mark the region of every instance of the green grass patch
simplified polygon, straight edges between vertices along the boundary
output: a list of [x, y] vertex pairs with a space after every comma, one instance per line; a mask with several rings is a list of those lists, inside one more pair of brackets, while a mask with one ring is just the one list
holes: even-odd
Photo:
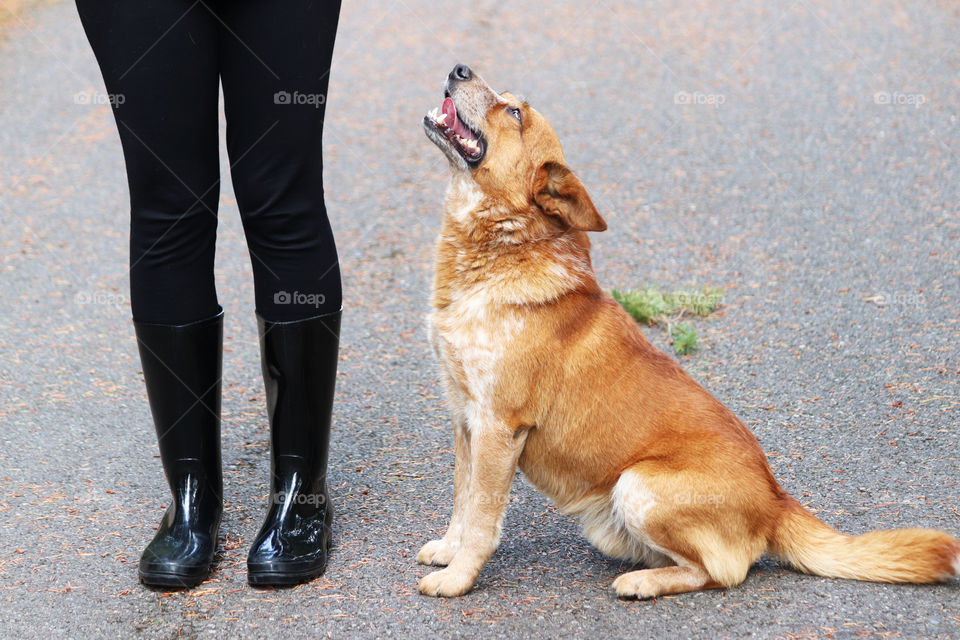
[[698, 287], [680, 289], [670, 292], [661, 292], [657, 286], [647, 286], [637, 289], [612, 289], [611, 295], [637, 322], [666, 328], [675, 353], [682, 356], [695, 351], [699, 345], [699, 337], [693, 325], [687, 322], [679, 322], [683, 317], [702, 317], [711, 314], [723, 303], [724, 293], [722, 289]]
[[671, 339], [675, 353], [679, 355], [685, 355], [694, 351], [698, 348], [698, 335], [694, 327], [688, 323], [673, 325], [671, 329]]

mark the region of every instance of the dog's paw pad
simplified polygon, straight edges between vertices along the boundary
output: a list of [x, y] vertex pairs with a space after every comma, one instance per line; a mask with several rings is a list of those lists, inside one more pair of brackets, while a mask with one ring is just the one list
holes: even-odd
[[451, 562], [457, 550], [456, 546], [447, 542], [443, 539], [429, 541], [421, 548], [417, 555], [417, 562], [424, 565], [445, 566]]
[[431, 573], [421, 579], [418, 584], [418, 590], [421, 594], [436, 597], [455, 597], [466, 593], [473, 587], [473, 580], [468, 576], [452, 571], [448, 568]]

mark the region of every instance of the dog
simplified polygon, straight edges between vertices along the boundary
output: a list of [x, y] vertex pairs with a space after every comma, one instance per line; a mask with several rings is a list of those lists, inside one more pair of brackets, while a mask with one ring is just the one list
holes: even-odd
[[543, 115], [508, 92], [498, 93], [468, 67], [459, 63], [446, 78], [443, 104], [423, 117], [426, 136], [444, 152], [452, 168], [435, 258], [435, 278], [427, 327], [451, 411], [455, 437], [454, 510], [444, 537], [424, 544], [416, 557], [420, 564], [444, 566], [419, 580], [418, 592], [432, 596], [459, 596], [469, 591], [499, 542], [503, 516], [516, 467], [563, 512], [580, 517], [586, 538], [602, 553], [647, 567], [619, 575], [611, 586], [621, 598], [645, 598], [739, 585], [760, 555], [769, 552], [803, 572], [823, 576], [883, 582], [922, 583], [944, 581], [960, 574], [960, 539], [932, 529], [885, 530], [850, 536], [838, 532], [811, 514], [779, 485], [756, 438], [730, 411], [645, 338], [633, 319], [598, 285], [592, 267], [587, 233], [603, 231], [607, 226], [580, 180], [567, 166], [558, 137]]

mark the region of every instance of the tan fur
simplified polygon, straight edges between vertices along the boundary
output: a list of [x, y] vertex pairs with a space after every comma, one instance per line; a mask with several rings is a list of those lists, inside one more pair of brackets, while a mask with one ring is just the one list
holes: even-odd
[[[620, 596], [645, 597], [738, 585], [761, 554], [770, 550], [803, 571], [828, 576], [890, 582], [931, 582], [955, 577], [960, 569], [960, 540], [939, 531], [913, 529], [876, 532], [852, 537], [839, 534], [806, 511], [779, 486], [754, 435], [727, 409], [684, 372], [675, 361], [653, 347], [622, 308], [600, 289], [593, 274], [586, 231], [607, 227], [578, 179], [566, 166], [558, 139], [544, 117], [511, 95], [494, 93], [479, 77], [447, 87], [463, 119], [484, 134], [488, 150], [478, 166], [467, 167], [448, 152], [453, 172], [446, 196], [444, 221], [437, 244], [430, 333], [453, 416], [456, 447], [453, 517], [445, 537], [425, 544], [417, 556], [419, 563], [448, 566], [421, 579], [418, 590], [428, 595], [453, 596], [467, 592], [499, 542], [503, 514], [516, 466], [563, 511], [580, 517], [589, 540], [602, 552], [651, 567], [621, 575], [613, 585]], [[507, 110], [521, 109], [522, 123]]]
[[898, 583], [929, 583], [947, 580], [960, 573], [960, 545], [955, 538], [941, 531], [925, 529], [878, 530], [855, 536], [841, 534], [820, 521], [794, 501], [782, 513], [781, 524], [771, 543], [771, 550], [796, 567], [806, 572], [824, 576]]

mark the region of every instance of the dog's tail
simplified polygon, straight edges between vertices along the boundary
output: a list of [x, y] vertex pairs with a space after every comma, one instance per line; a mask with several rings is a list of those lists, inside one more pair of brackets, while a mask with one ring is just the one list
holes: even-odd
[[854, 536], [840, 533], [818, 519], [794, 499], [787, 497], [784, 503], [784, 509], [771, 539], [770, 550], [801, 571], [820, 576], [895, 583], [928, 583], [944, 581], [960, 574], [960, 540], [942, 531], [916, 528], [874, 531]]

